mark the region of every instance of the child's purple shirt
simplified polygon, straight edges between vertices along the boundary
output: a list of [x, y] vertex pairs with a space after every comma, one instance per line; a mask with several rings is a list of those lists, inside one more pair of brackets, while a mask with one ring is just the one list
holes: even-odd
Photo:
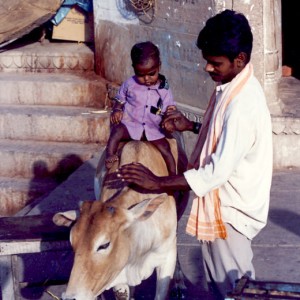
[[118, 93], [117, 97], [121, 102], [125, 101], [123, 117], [121, 122], [126, 126], [130, 135], [133, 140], [140, 140], [144, 130], [146, 138], [150, 141], [160, 139], [166, 137], [159, 126], [163, 118], [150, 112], [151, 106], [157, 107], [160, 97], [162, 101], [162, 106], [161, 111], [164, 113], [168, 105], [176, 105], [173, 98], [172, 92], [168, 88], [159, 88], [160, 83], [149, 87], [138, 83], [135, 79], [134, 75], [122, 84]]

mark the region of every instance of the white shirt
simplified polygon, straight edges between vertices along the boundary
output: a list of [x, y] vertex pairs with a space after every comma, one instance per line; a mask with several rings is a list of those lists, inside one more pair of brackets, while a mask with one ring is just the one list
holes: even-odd
[[[196, 195], [201, 197], [211, 190], [219, 188], [219, 193], [221, 205], [221, 212], [222, 218], [225, 223], [229, 223], [237, 230], [246, 236], [251, 239], [266, 225], [269, 207], [273, 160], [272, 141], [272, 130], [271, 119], [264, 94], [260, 84], [255, 77], [251, 77], [240, 92], [231, 102], [226, 109], [222, 132], [217, 147], [216, 151], [211, 158], [211, 162], [198, 170], [192, 169], [185, 172], [184, 175], [189, 185]], [[216, 103], [220, 97], [220, 94], [225, 90], [228, 84], [217, 87], [217, 94]]]

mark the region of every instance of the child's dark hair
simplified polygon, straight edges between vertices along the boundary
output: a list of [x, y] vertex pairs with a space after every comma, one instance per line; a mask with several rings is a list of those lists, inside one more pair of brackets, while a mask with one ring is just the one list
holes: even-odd
[[198, 48], [201, 49], [204, 54], [212, 56], [226, 56], [231, 62], [242, 52], [247, 53], [247, 62], [250, 62], [253, 41], [253, 37], [249, 23], [245, 16], [232, 10], [226, 10], [207, 20], [205, 27], [200, 32], [196, 43]]
[[132, 64], [133, 66], [146, 63], [149, 59], [153, 59], [159, 66], [160, 62], [160, 52], [157, 46], [152, 43], [153, 42], [148, 41], [144, 42], [138, 43], [133, 46], [131, 50], [131, 56]]

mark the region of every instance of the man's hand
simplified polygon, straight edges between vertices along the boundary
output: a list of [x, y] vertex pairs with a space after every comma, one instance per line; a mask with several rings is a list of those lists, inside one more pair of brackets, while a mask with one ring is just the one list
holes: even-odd
[[129, 185], [134, 188], [140, 190], [140, 189], [155, 192], [177, 191], [181, 190], [185, 191], [190, 189], [190, 188], [183, 174], [180, 174], [172, 176], [157, 176], [151, 172], [148, 168], [143, 165], [139, 163], [131, 163], [121, 166], [116, 172], [109, 174], [105, 179], [104, 184], [107, 188], [114, 189], [122, 188], [125, 186]]
[[191, 131], [193, 127], [193, 122], [189, 120], [174, 106], [168, 106], [163, 119], [162, 123], [162, 127], [166, 130], [171, 133], [175, 131], [184, 131], [188, 130]]
[[123, 181], [127, 183], [136, 185], [142, 188], [149, 190], [158, 190], [160, 187], [160, 177], [157, 176], [152, 173], [148, 168], [143, 165], [139, 163], [130, 163], [132, 164], [123, 165], [117, 172], [117, 177], [119, 178]]

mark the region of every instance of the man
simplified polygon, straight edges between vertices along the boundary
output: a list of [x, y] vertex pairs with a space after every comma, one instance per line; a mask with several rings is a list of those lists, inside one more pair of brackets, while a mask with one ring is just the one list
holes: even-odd
[[244, 15], [229, 10], [225, 10], [207, 21], [205, 26], [198, 36], [197, 45], [206, 61], [205, 70], [218, 85], [214, 91], [203, 119], [202, 126], [189, 120], [173, 107], [169, 108], [162, 126], [171, 131], [176, 130], [180, 131], [189, 130], [197, 133], [200, 128], [199, 138], [190, 159], [189, 168], [186, 172], [173, 176], [159, 177], [140, 164], [124, 165], [116, 175], [124, 182], [151, 190], [177, 191], [190, 189], [196, 194], [187, 226], [187, 233], [194, 235], [201, 241], [203, 258], [207, 281], [216, 292], [216, 299], [222, 299], [234, 288], [235, 282], [245, 274], [254, 279], [255, 273], [252, 262], [253, 254], [250, 242], [266, 224], [268, 212], [272, 171], [272, 133], [270, 116], [261, 86], [253, 74], [253, 69], [250, 61], [253, 38], [249, 24]]

